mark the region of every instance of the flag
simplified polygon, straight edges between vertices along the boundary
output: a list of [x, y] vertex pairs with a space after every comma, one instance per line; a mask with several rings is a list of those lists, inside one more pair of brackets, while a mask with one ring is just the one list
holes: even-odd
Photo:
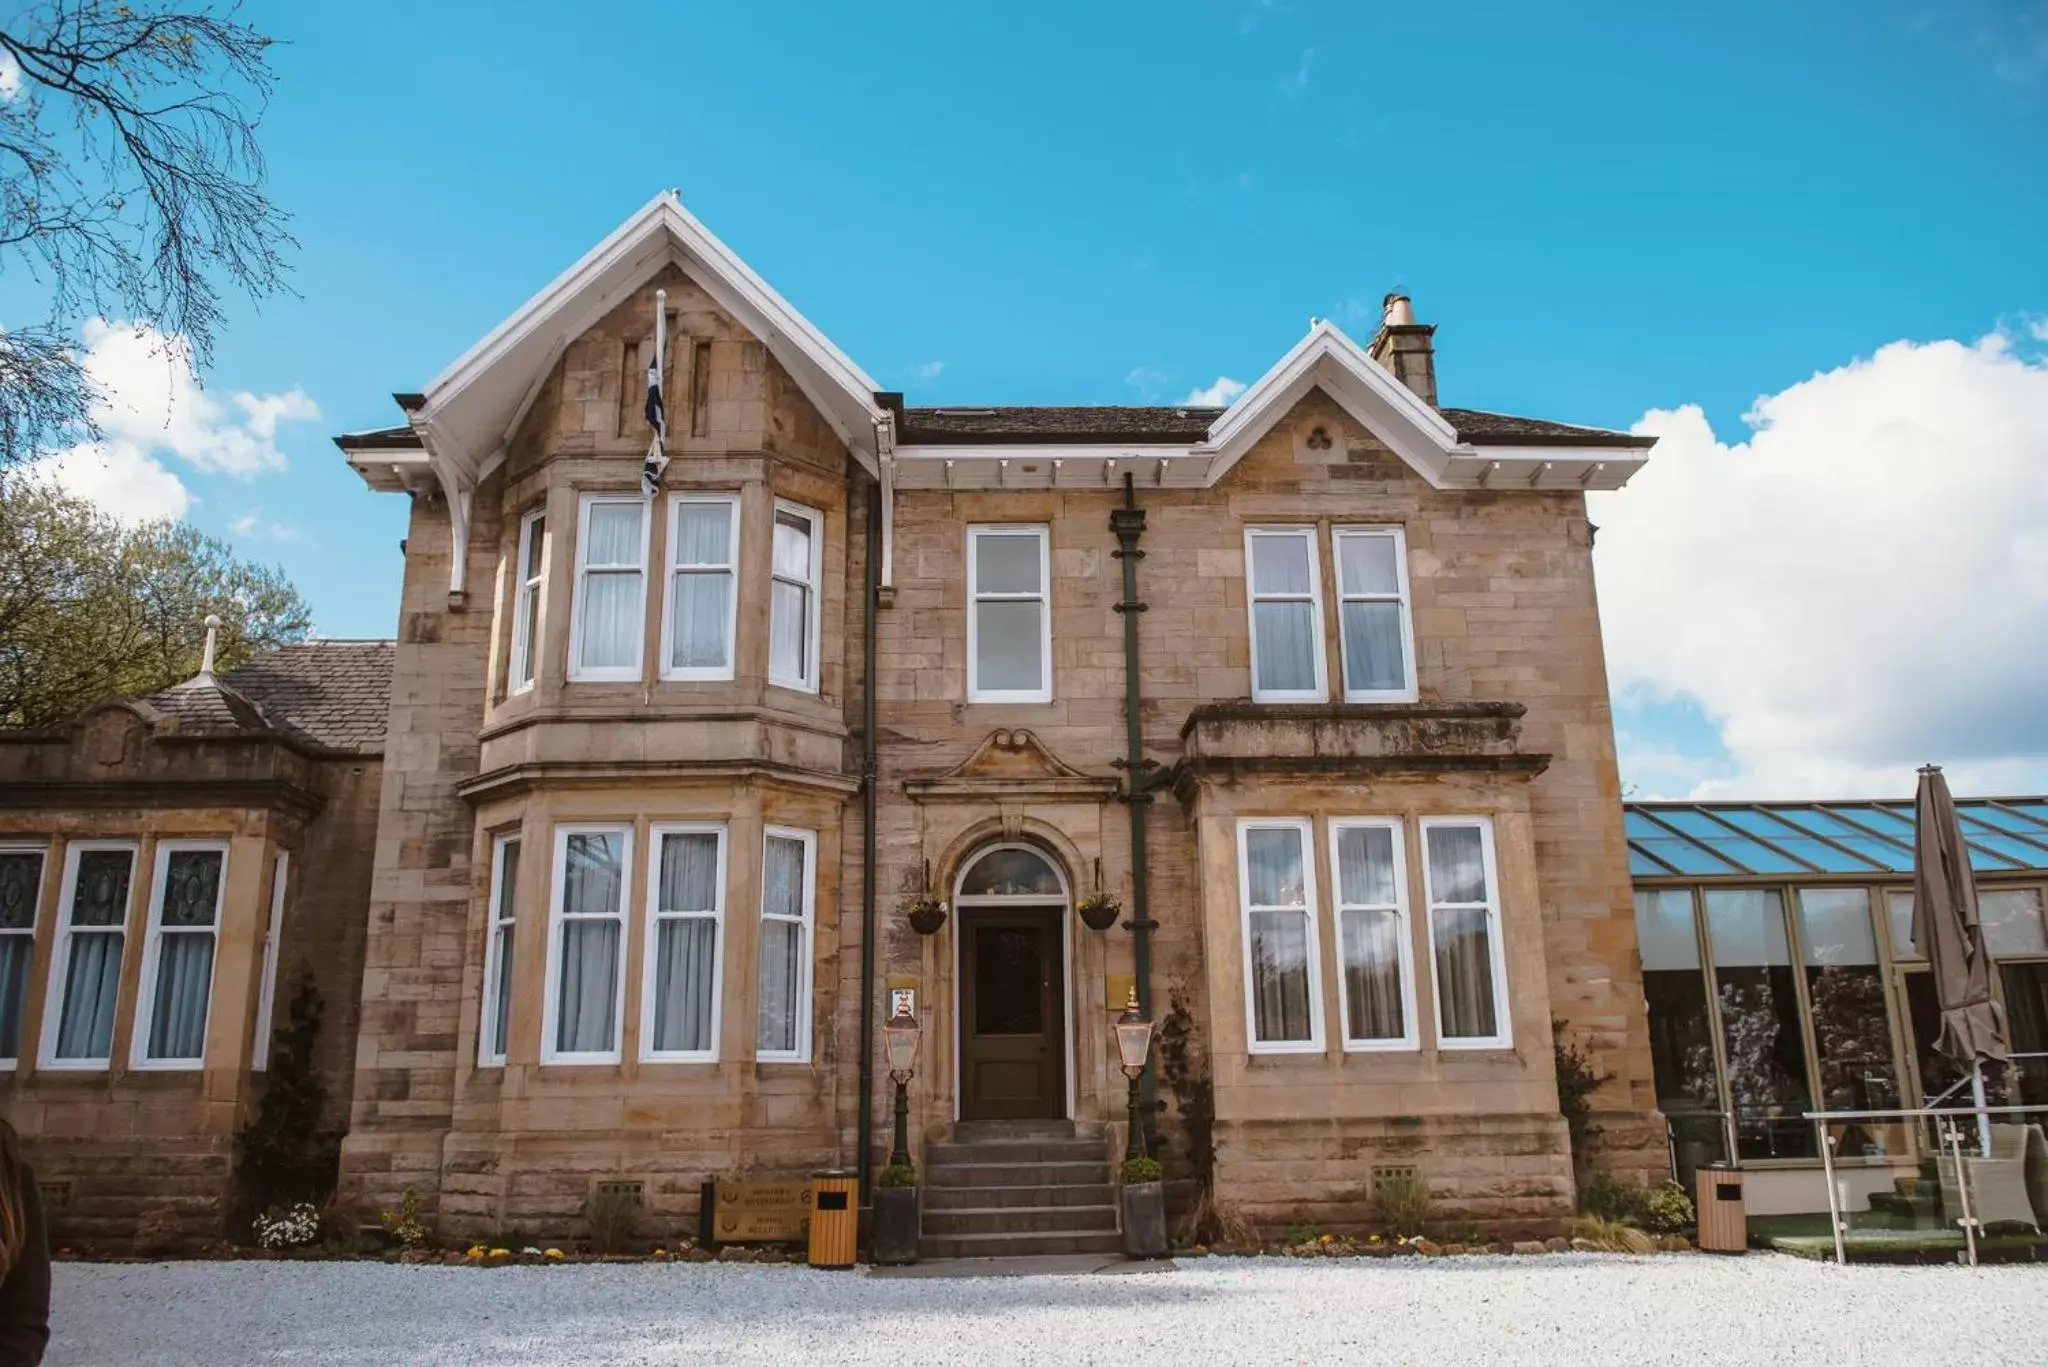
[[643, 466], [643, 494], [650, 500], [659, 492], [663, 475], [669, 462], [666, 453], [666, 418], [661, 386], [665, 348], [665, 290], [656, 293], [657, 312], [654, 355], [647, 371], [647, 386], [644, 414], [652, 434], [649, 448]]

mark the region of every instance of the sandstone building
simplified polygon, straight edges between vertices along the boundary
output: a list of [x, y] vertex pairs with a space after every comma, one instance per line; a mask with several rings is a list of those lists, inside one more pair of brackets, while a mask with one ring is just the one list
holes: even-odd
[[[412, 499], [384, 728], [340, 757], [255, 696], [201, 740], [156, 699], [97, 710], [69, 734], [0, 746], [48, 786], [0, 802], [0, 847], [40, 852], [11, 1109], [43, 1161], [69, 1146], [81, 1204], [154, 1127], [213, 1181], [249, 1091], [269, 894], [325, 972], [349, 976], [342, 1194], [387, 1209], [410, 1184], [445, 1234], [569, 1230], [597, 1181], [636, 1182], [657, 1221], [690, 1228], [708, 1175], [792, 1176], [879, 1160], [888, 1107], [877, 1029], [892, 994], [909, 994], [923, 1030], [912, 1137], [935, 1184], [952, 1164], [1024, 1158], [994, 1196], [927, 1200], [925, 1240], [939, 1251], [1086, 1248], [1115, 1235], [1106, 1189], [1045, 1195], [1050, 1168], [1121, 1152], [1126, 1092], [1108, 1030], [1131, 990], [1165, 1031], [1152, 1115], [1170, 1167], [1262, 1225], [1365, 1223], [1377, 1179], [1414, 1168], [1446, 1214], [1511, 1233], [1555, 1232], [1572, 1210], [1574, 1176], [1553, 1066], [1553, 1020], [1593, 1050], [1603, 1163], [1639, 1181], [1665, 1173], [1583, 492], [1625, 484], [1650, 439], [1440, 405], [1433, 334], [1397, 295], [1366, 346], [1323, 320], [1228, 408], [914, 408], [877, 385], [684, 209], [658, 197], [401, 406], [403, 424], [338, 440], [369, 487]], [[72, 882], [102, 836], [137, 855], [126, 933], [157, 936], [147, 868], [192, 833], [227, 848], [205, 1056], [162, 1076], [142, 1065], [147, 968], [125, 962], [108, 1059], [81, 1075], [36, 1062], [54, 1016], [50, 947], [94, 919]], [[669, 463], [657, 494], [642, 493], [643, 397], [661, 308]], [[920, 935], [902, 910], [916, 896], [945, 903], [945, 923]], [[1089, 929], [1074, 908], [1096, 894], [1119, 906], [1110, 929]]]

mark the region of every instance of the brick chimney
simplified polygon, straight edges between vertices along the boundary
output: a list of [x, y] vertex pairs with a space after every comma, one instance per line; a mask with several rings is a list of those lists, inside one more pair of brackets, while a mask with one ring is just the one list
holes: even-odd
[[1410, 298], [1397, 291], [1385, 295], [1383, 321], [1368, 349], [1368, 354], [1433, 407], [1438, 403], [1433, 353], [1433, 334], [1436, 326], [1415, 323]]

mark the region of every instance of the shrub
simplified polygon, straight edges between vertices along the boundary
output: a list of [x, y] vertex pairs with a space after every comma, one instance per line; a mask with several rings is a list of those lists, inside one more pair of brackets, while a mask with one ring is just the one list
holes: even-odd
[[1597, 1132], [1591, 1121], [1591, 1095], [1604, 1083], [1613, 1079], [1616, 1074], [1597, 1071], [1590, 1053], [1578, 1042], [1568, 1039], [1565, 1033], [1567, 1022], [1553, 1018], [1553, 1046], [1560, 1114], [1567, 1123], [1569, 1144], [1575, 1170], [1583, 1171], [1590, 1142]]
[[274, 1032], [258, 1113], [236, 1137], [237, 1175], [253, 1204], [267, 1207], [316, 1201], [333, 1189], [340, 1149], [337, 1136], [321, 1127], [327, 1095], [313, 1058], [324, 1009], [323, 999], [309, 972], [302, 969], [298, 985], [288, 1005], [288, 1021]]
[[285, 1206], [273, 1206], [255, 1218], [254, 1231], [258, 1245], [267, 1250], [283, 1250], [307, 1246], [317, 1241], [321, 1232], [321, 1220], [319, 1210], [307, 1201]]
[[1579, 1207], [1582, 1212], [1616, 1223], [1630, 1225], [1652, 1233], [1665, 1234], [1679, 1233], [1694, 1224], [1693, 1203], [1681, 1187], [1669, 1180], [1651, 1188], [1632, 1187], [1604, 1173], [1590, 1176], [1580, 1189]]
[[1127, 1185], [1160, 1181], [1163, 1175], [1163, 1167], [1157, 1160], [1143, 1156], [1125, 1159], [1121, 1169], [1121, 1182]]
[[1599, 1250], [1637, 1255], [1649, 1254], [1658, 1251], [1655, 1242], [1641, 1230], [1623, 1223], [1592, 1214], [1581, 1214], [1574, 1222], [1574, 1239], [1591, 1245]]
[[916, 1173], [914, 1167], [908, 1164], [890, 1164], [880, 1169], [876, 1177], [876, 1186], [882, 1188], [912, 1188], [918, 1185]]
[[1392, 1234], [1402, 1237], [1420, 1235], [1429, 1216], [1432, 1204], [1426, 1180], [1418, 1171], [1394, 1170], [1378, 1175], [1374, 1184], [1374, 1203], [1380, 1219]]
[[1648, 1232], [1659, 1234], [1678, 1234], [1695, 1224], [1695, 1210], [1691, 1198], [1678, 1183], [1668, 1181], [1648, 1190], [1641, 1227]]
[[1193, 1207], [1184, 1219], [1179, 1234], [1180, 1243], [1207, 1245], [1215, 1244], [1252, 1245], [1258, 1242], [1257, 1229], [1242, 1213], [1228, 1203], [1217, 1200], [1212, 1188], [1204, 1187], [1200, 1192]]
[[428, 1234], [421, 1217], [421, 1203], [417, 1186], [409, 1183], [404, 1187], [399, 1211], [381, 1211], [379, 1219], [392, 1239], [405, 1249], [420, 1249], [427, 1243]]
[[609, 1255], [622, 1251], [633, 1238], [642, 1210], [639, 1192], [630, 1188], [601, 1186], [586, 1201], [583, 1214], [592, 1251], [600, 1255]]

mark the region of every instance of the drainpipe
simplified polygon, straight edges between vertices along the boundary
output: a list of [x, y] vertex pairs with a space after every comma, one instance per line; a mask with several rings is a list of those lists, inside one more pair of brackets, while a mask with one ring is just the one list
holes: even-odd
[[874, 1013], [878, 776], [876, 724], [877, 708], [876, 671], [880, 557], [881, 487], [878, 482], [870, 489], [867, 512], [864, 597], [862, 786], [863, 824], [861, 931], [861, 993], [857, 1176], [862, 1201], [871, 1202], [872, 1128], [874, 1068]]
[[[1157, 765], [1143, 755], [1142, 703], [1139, 660], [1138, 615], [1146, 609], [1137, 594], [1137, 562], [1145, 554], [1137, 547], [1145, 525], [1145, 512], [1136, 505], [1133, 473], [1124, 473], [1124, 505], [1110, 512], [1110, 527], [1120, 546], [1114, 554], [1122, 561], [1123, 597], [1114, 607], [1123, 617], [1127, 756], [1116, 764], [1125, 771], [1126, 786], [1121, 796], [1129, 815], [1132, 868], [1132, 915], [1124, 924], [1132, 932], [1135, 987], [1141, 1013], [1152, 1020], [1150, 934], [1157, 924], [1149, 916], [1147, 821], [1153, 786], [1148, 771]], [[1149, 1061], [1141, 1079], [1141, 1097], [1146, 1129], [1152, 1132], [1157, 1109], [1156, 1073]]]

